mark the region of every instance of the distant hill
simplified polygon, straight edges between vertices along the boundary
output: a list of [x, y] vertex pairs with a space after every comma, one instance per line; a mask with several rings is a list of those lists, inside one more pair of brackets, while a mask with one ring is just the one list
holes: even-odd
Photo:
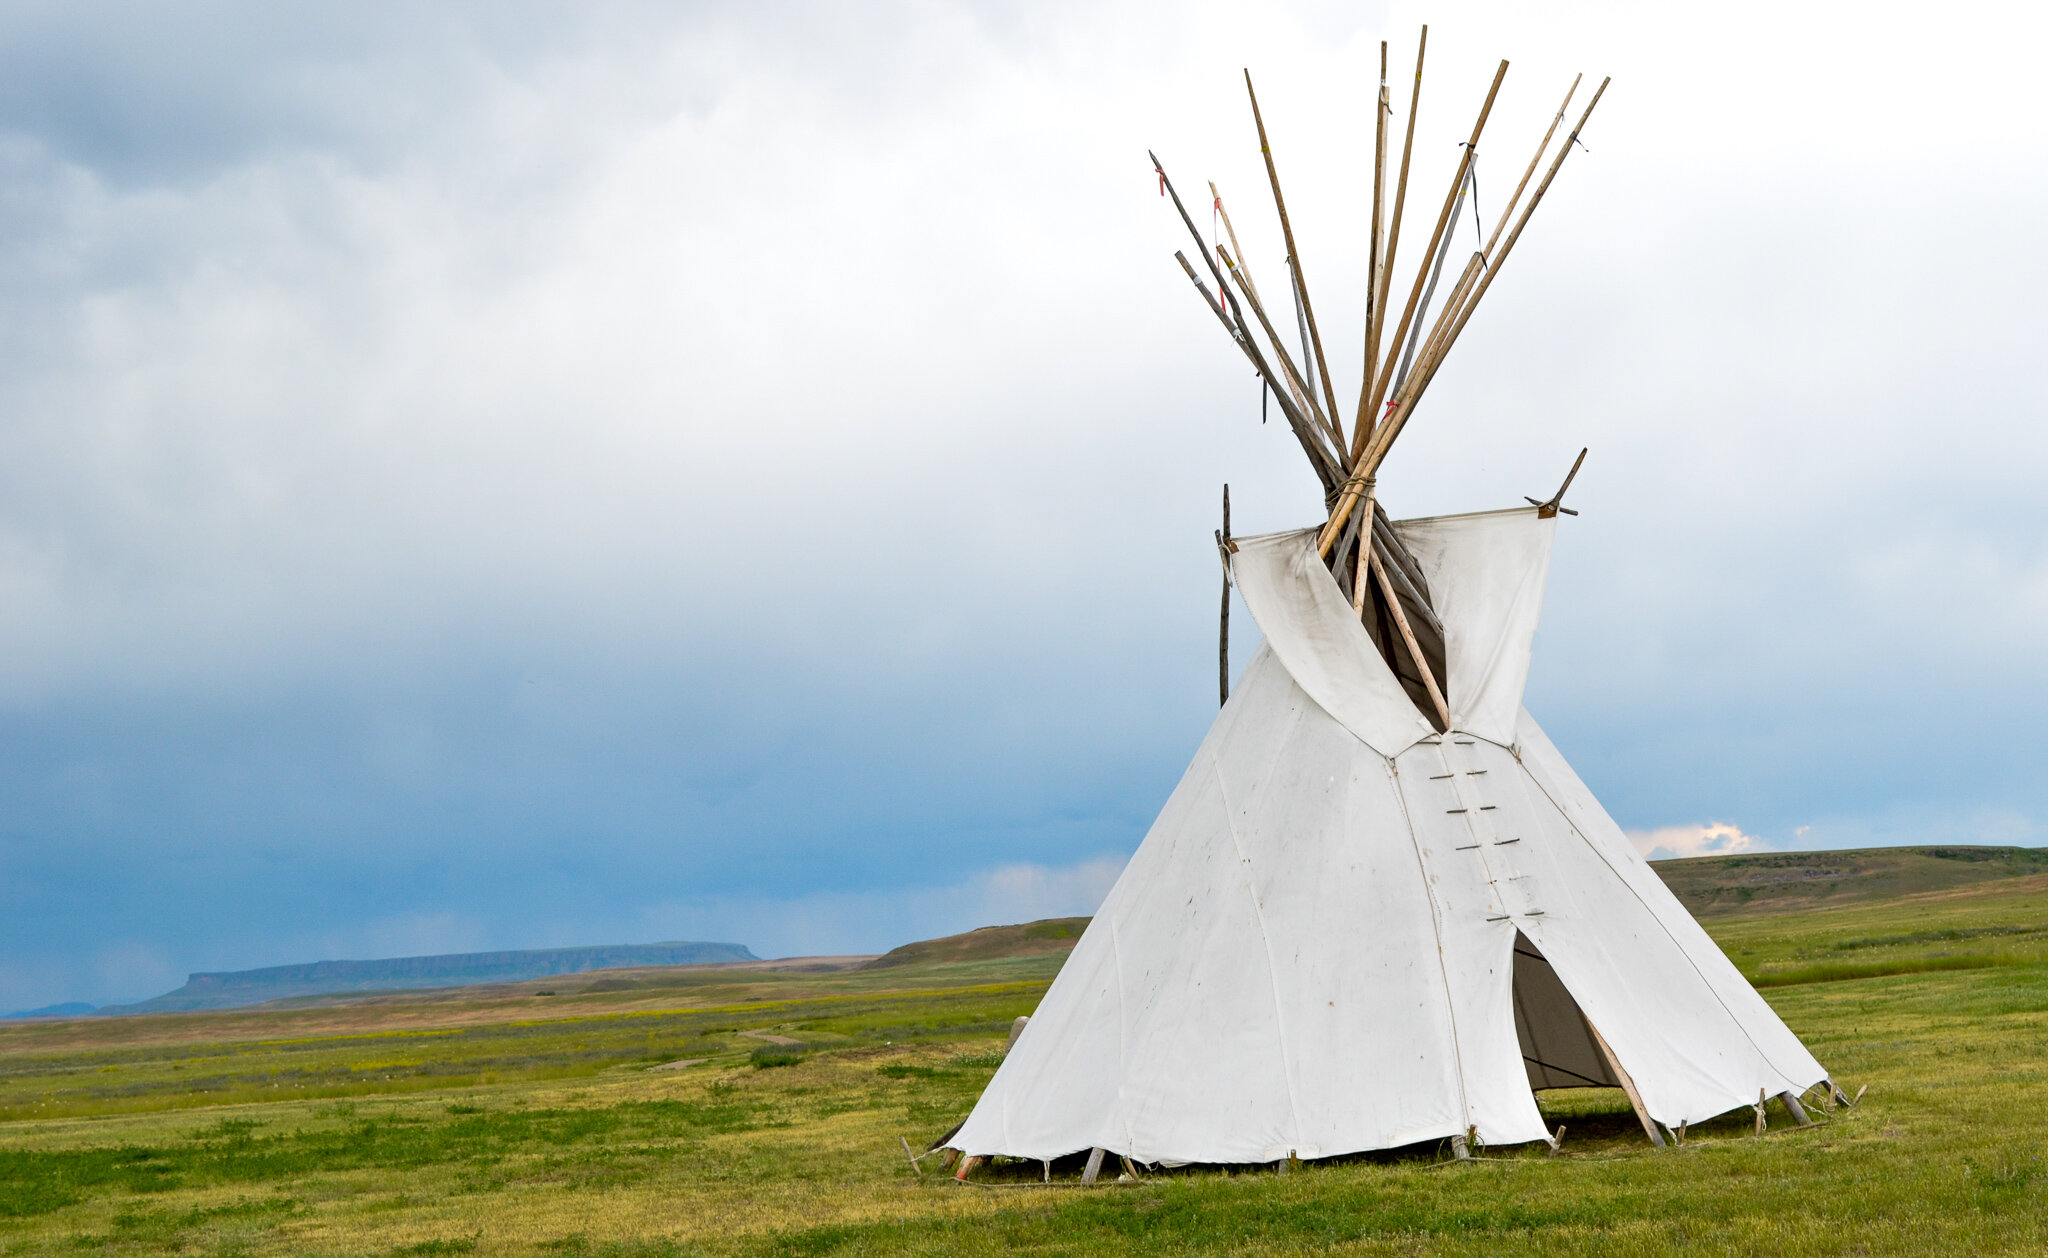
[[[2048, 849], [1971, 846], [1939, 846], [1711, 856], [1652, 862], [1652, 867], [1693, 914], [1709, 918], [1887, 901], [1910, 895], [1958, 890], [1997, 880], [2040, 876], [2048, 884]], [[758, 959], [745, 946], [728, 943], [671, 942], [654, 944], [443, 955], [371, 961], [333, 961], [223, 973], [196, 973], [177, 991], [135, 1004], [101, 1008], [73, 1002], [9, 1014], [4, 1018], [66, 1017], [236, 1008], [292, 997], [507, 983], [599, 970], [750, 963], [777, 968], [790, 968]], [[798, 969], [884, 969], [915, 964], [971, 962], [1069, 952], [1091, 919], [1070, 917], [983, 928], [957, 935], [909, 943], [873, 959], [815, 958]], [[620, 976], [620, 986], [661, 985], [660, 976]]]
[[1768, 853], [1701, 857], [1652, 862], [1653, 868], [1690, 911], [1699, 916], [1801, 910], [1830, 905], [1888, 900], [1912, 894], [1949, 890], [1995, 880], [2048, 874], [2048, 849], [2008, 847], [1947, 846], [1939, 847], [1895, 847], [1798, 853]]
[[1069, 951], [1091, 919], [1084, 917], [1039, 920], [1028, 924], [986, 927], [962, 934], [907, 944], [863, 964], [862, 969], [878, 969], [918, 963], [968, 961]]
[[[1834, 904], [1859, 904], [1972, 886], [1993, 880], [2048, 875], [2048, 850], [2011, 847], [1946, 846], [1697, 857], [1652, 862], [1652, 867], [1692, 913], [1705, 917], [1802, 910]], [[982, 928], [966, 933], [907, 944], [861, 965], [861, 969], [878, 969], [919, 963], [972, 961], [1070, 951], [1091, 919], [1075, 917]]]
[[34, 1009], [11, 1012], [0, 1016], [0, 1020], [40, 1018], [59, 1018], [83, 1016], [95, 1012], [96, 1006], [82, 1002], [63, 1002]]
[[344, 992], [451, 987], [510, 982], [613, 968], [715, 964], [758, 960], [745, 945], [701, 941], [423, 956], [363, 961], [330, 961], [229, 972], [191, 974], [185, 986], [150, 1000], [100, 1009], [103, 1014], [180, 1012], [241, 1007], [289, 997]]

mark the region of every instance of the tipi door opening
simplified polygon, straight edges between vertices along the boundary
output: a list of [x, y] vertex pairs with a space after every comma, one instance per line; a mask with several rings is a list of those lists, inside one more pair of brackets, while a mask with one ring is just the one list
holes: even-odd
[[1628, 1076], [1538, 947], [1518, 930], [1514, 937], [1512, 994], [1517, 1036], [1531, 1091], [1569, 1088], [1608, 1087], [1623, 1089], [1652, 1143], [1661, 1146], [1664, 1142]]

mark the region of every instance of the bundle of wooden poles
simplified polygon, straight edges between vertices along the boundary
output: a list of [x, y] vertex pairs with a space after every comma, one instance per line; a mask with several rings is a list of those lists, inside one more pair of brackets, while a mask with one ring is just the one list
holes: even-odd
[[1485, 243], [1466, 260], [1440, 302], [1437, 298], [1458, 222], [1476, 186], [1475, 162], [1479, 144], [1509, 64], [1501, 61], [1476, 118], [1390, 337], [1387, 333], [1428, 37], [1426, 25], [1418, 42], [1415, 75], [1390, 211], [1386, 202], [1388, 131], [1392, 110], [1387, 77], [1388, 45], [1381, 43], [1362, 379], [1349, 432], [1343, 420], [1265, 126], [1248, 70], [1246, 86], [1282, 235], [1300, 359], [1298, 363], [1260, 296], [1214, 183], [1209, 190], [1230, 244], [1207, 247], [1156, 155], [1152, 164], [1204, 261], [1210, 285], [1181, 251], [1174, 255], [1207, 304], [1265, 382], [1323, 485], [1328, 518], [1318, 537], [1318, 551], [1417, 707], [1441, 730], [1449, 727], [1443, 636], [1422, 573], [1394, 535], [1376, 493], [1376, 472], [1520, 237], [1611, 80], [1603, 79], [1525, 203], [1523, 198], [1581, 83], [1576, 77]]

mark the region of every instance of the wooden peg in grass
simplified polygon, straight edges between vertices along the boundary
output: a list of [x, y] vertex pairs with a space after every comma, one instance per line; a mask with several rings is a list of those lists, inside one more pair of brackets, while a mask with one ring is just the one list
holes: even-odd
[[1813, 1121], [1801, 1103], [1799, 1096], [1790, 1090], [1779, 1093], [1779, 1098], [1796, 1124], [1803, 1127], [1812, 1125]]

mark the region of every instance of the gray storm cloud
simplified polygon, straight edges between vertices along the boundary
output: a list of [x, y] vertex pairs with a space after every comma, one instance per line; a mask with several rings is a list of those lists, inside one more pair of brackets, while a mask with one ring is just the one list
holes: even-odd
[[1727, 826], [1760, 844], [2040, 840], [2030, 717], [2048, 687], [2048, 537], [2038, 520], [2041, 127], [2019, 59], [2039, 19], [1986, 7], [1929, 30], [1913, 11], [1727, 10], [1703, 18], [1591, 7], [1552, 12], [904, 4], [880, 7], [426, 7], [376, 11], [17, 9], [0, 21], [0, 607], [0, 1006], [142, 996], [189, 970], [379, 952], [729, 934], [762, 951], [879, 948], [995, 915], [1085, 911], [1171, 787], [1212, 707], [1215, 494], [1230, 479], [1241, 531], [1307, 523], [1315, 487], [1170, 259], [1182, 243], [1142, 155], [1155, 147], [1185, 189], [1218, 180], [1256, 267], [1279, 260], [1237, 69], [1254, 68], [1332, 345], [1357, 341], [1371, 75], [1383, 34], [1404, 66], [1419, 21], [1433, 22], [1415, 187], [1437, 197], [1495, 57], [1515, 61], [1482, 157], [1482, 208], [1508, 188], [1573, 71], [1616, 75], [1615, 88], [1382, 478], [1398, 513], [1486, 508], [1552, 489], [1580, 444], [1594, 449], [1560, 542], [1529, 701], [1622, 823], [1649, 833]]

